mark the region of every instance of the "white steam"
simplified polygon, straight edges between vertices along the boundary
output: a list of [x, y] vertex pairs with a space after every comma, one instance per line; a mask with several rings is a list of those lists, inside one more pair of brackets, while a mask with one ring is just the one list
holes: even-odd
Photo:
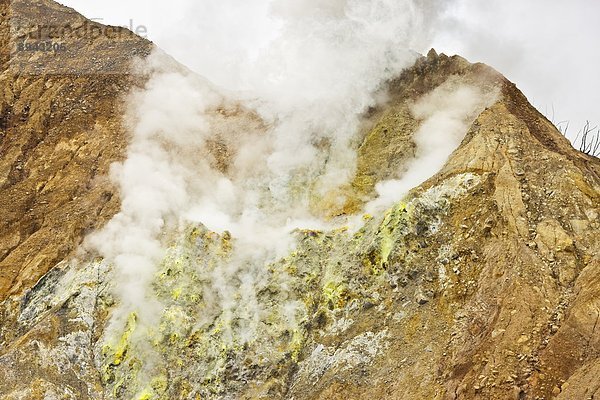
[[113, 262], [118, 276], [116, 284], [123, 308], [129, 310], [147, 308], [148, 299], [145, 292], [153, 277], [156, 266], [164, 256], [164, 248], [161, 239], [162, 233], [177, 226], [180, 220], [182, 211], [186, 210], [192, 200], [192, 186], [195, 181], [205, 179], [207, 187], [214, 178], [204, 154], [205, 140], [209, 135], [207, 111], [223, 101], [205, 82], [194, 76], [175, 71], [169, 72], [156, 65], [157, 61], [169, 65], [159, 55], [149, 58], [148, 65], [153, 74], [144, 91], [131, 96], [132, 136], [125, 161], [112, 166], [111, 179], [118, 184], [122, 203], [120, 212], [100, 231], [88, 237], [88, 245], [96, 249], [107, 259]]
[[[264, 120], [273, 125], [272, 150], [267, 156], [271, 194], [282, 204], [306, 200], [291, 198], [288, 189], [293, 176], [298, 176], [298, 170], [308, 180], [318, 177], [317, 186], [321, 194], [346, 182], [353, 173], [355, 152], [349, 151], [361, 114], [374, 103], [374, 94], [383, 82], [414, 62], [416, 55], [411, 49], [424, 47], [442, 9], [443, 1], [385, 0], [366, 1], [346, 0], [303, 0], [299, 1], [265, 0], [241, 5], [236, 0], [213, 1], [190, 4], [188, 13], [194, 18], [185, 21], [186, 33], [197, 40], [187, 41], [184, 48], [177, 46], [181, 32], [165, 32], [160, 40], [166, 43], [175, 56], [201, 75], [227, 90], [244, 93]], [[326, 152], [320, 151], [315, 144], [325, 141], [330, 145]]]
[[416, 156], [410, 161], [400, 179], [384, 181], [377, 184], [376, 189], [378, 197], [366, 205], [366, 210], [370, 213], [374, 213], [390, 206], [404, 197], [409, 190], [416, 187], [432, 176], [443, 167], [450, 155], [460, 144], [473, 121], [486, 107], [491, 106], [499, 93], [493, 91], [489, 92], [475, 86], [460, 83], [457, 79], [451, 78], [428, 94], [424, 96], [412, 106], [412, 115], [422, 123], [413, 137], [416, 145]]
[[[161, 309], [153, 307], [149, 288], [173, 232], [190, 223], [200, 223], [219, 234], [228, 230], [235, 239], [233, 264], [213, 273], [216, 306], [225, 313], [243, 313], [243, 320], [255, 322], [261, 310], [252, 289], [263, 280], [264, 265], [286, 254], [294, 244], [289, 232], [299, 227], [324, 228], [328, 225], [310, 212], [309, 203], [314, 196], [323, 196], [349, 181], [355, 169], [356, 135], [363, 112], [375, 104], [384, 83], [416, 60], [412, 47], [423, 48], [445, 2], [410, 0], [345, 0], [284, 2], [263, 0], [253, 5], [226, 0], [194, 3], [188, 14], [197, 19], [170, 33], [186, 46], [185, 61], [198, 75], [176, 65], [169, 57], [156, 52], [143, 65], [151, 77], [144, 90], [132, 94], [129, 113], [132, 137], [125, 161], [113, 167], [111, 178], [119, 185], [122, 202], [121, 211], [100, 231], [90, 237], [87, 244], [113, 263], [120, 306], [113, 322], [121, 324], [128, 312], [137, 311], [142, 323], [152, 324]], [[417, 136], [418, 157], [403, 179], [378, 186], [379, 197], [372, 206], [385, 205], [438, 170], [465, 133], [469, 121], [486, 103], [478, 89], [445, 85], [414, 106], [415, 117], [425, 120]]]

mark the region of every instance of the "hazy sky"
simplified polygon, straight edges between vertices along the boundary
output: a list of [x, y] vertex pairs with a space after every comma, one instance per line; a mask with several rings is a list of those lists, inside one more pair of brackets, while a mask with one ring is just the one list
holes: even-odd
[[[598, 50], [600, 46], [600, 0], [494, 0], [490, 1], [470, 0], [448, 0], [447, 18], [440, 23], [428, 46], [449, 54], [459, 54], [474, 62], [481, 61], [491, 65], [517, 84], [535, 106], [556, 122], [571, 120], [570, 134], [574, 136], [586, 119], [600, 124], [600, 55]], [[188, 57], [198, 57], [189, 53], [211, 47], [211, 41], [228, 41], [226, 33], [209, 38], [202, 32], [218, 30], [222, 19], [233, 13], [232, 18], [247, 17], [251, 22], [245, 33], [232, 38], [232, 51], [243, 48], [246, 41], [268, 38], [269, 24], [263, 24], [254, 9], [264, 7], [266, 2], [262, 0], [240, 2], [237, 8], [220, 9], [222, 2], [206, 0], [202, 4], [191, 0], [172, 0], [168, 2], [151, 2], [139, 0], [105, 0], [99, 3], [87, 0], [61, 0], [61, 2], [76, 9], [89, 18], [99, 19], [102, 23], [137, 27], [142, 26], [147, 29], [148, 37], [182, 62], [188, 64]], [[428, 48], [414, 49], [425, 53]]]

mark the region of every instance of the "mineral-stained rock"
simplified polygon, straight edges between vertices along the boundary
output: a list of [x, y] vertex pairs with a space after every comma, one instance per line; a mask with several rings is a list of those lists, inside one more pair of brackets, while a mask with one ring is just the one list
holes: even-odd
[[[412, 136], [420, 123], [410, 112], [411, 103], [451, 78], [499, 90], [498, 100], [475, 119], [465, 138], [441, 170], [382, 215], [365, 216], [365, 225], [357, 231], [296, 231], [297, 249], [260, 271], [260, 287], [256, 298], [246, 299], [242, 279], [231, 272], [229, 288], [243, 302], [256, 301], [262, 311], [252, 336], [244, 325], [244, 306], [228, 312], [211, 304], [220, 289], [211, 284], [236, 247], [228, 234], [218, 235], [201, 226], [190, 226], [174, 241], [153, 282], [152, 293], [160, 302], [156, 325], [147, 330], [134, 311], [125, 317], [122, 327], [107, 323], [116, 303], [110, 292], [112, 267], [105, 261], [71, 257], [85, 233], [101, 226], [119, 210], [118, 194], [105, 177], [110, 164], [123, 158], [127, 139], [121, 118], [125, 111], [123, 98], [132, 87], [143, 85], [145, 77], [128, 73], [68, 75], [19, 74], [8, 65], [4, 48], [0, 117], [0, 398], [5, 399], [219, 398], [230, 399], [586, 399], [600, 396], [600, 162], [573, 149], [556, 128], [530, 105], [518, 88], [489, 67], [431, 52], [389, 84], [389, 103], [379, 105], [366, 115], [356, 177], [345, 190], [349, 201], [340, 211], [315, 204], [324, 214], [337, 215], [359, 210], [380, 180], [392, 178], [413, 155]], [[129, 34], [127, 42], [136, 52], [105, 48], [101, 39], [85, 45], [71, 62], [87, 64], [91, 58], [127, 63], [135, 54], [146, 56], [152, 44]], [[34, 20], [45, 10], [59, 20], [84, 22], [83, 17], [50, 1], [18, 1], [22, 14]], [[227, 172], [228, 145], [214, 141], [218, 169]], [[2, 35], [7, 35], [8, 4], [2, 3]], [[224, 120], [240, 113], [226, 111]]]

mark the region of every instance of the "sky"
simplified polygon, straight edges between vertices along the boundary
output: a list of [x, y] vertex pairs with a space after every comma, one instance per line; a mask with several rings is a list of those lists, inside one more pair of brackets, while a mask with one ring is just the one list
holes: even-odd
[[[449, 55], [459, 54], [472, 62], [483, 62], [490, 65], [515, 82], [533, 104], [550, 119], [564, 127], [569, 120], [568, 136], [573, 139], [586, 120], [600, 125], [600, 76], [597, 72], [600, 62], [599, 42], [600, 28], [596, 18], [600, 13], [600, 1], [594, 0], [493, 0], [484, 2], [477, 0], [447, 0], [444, 18], [437, 23], [430, 41], [423, 43], [415, 50], [425, 54], [430, 46]], [[268, 40], [272, 26], [259, 18], [267, 2], [261, 0], [240, 2], [234, 7], [221, 6], [227, 2], [206, 0], [202, 4], [191, 0], [173, 0], [166, 2], [107, 0], [96, 2], [85, 0], [60, 0], [64, 4], [74, 8], [87, 17], [106, 24], [127, 26], [142, 33], [180, 61], [188, 66], [198, 59], [198, 52], [221, 46], [226, 40], [231, 42], [231, 54], [223, 54], [235, 63], [235, 53], [243, 51], [258, 40]], [[251, 22], [243, 34], [228, 37], [229, 31], [206, 39], [206, 32], [218, 30], [226, 18], [246, 18]]]

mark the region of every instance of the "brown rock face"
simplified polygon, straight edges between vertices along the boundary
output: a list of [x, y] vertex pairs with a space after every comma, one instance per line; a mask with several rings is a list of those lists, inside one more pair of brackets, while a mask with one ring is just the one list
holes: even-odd
[[[597, 332], [595, 327], [600, 288], [591, 276], [598, 269], [600, 243], [598, 234], [599, 176], [598, 161], [574, 151], [549, 122], [533, 109], [514, 85], [507, 82], [503, 85], [503, 99], [479, 117], [462, 145], [454, 154], [440, 175], [451, 174], [468, 169], [490, 173], [489, 187], [483, 199], [468, 199], [453, 217], [456, 225], [463, 223], [468, 226], [459, 245], [468, 251], [482, 254], [466, 263], [472, 266], [472, 293], [461, 306], [464, 328], [450, 340], [441, 375], [445, 380], [446, 396], [450, 398], [510, 398], [512, 385], [515, 398], [552, 398], [557, 388], [561, 389], [561, 398], [588, 398], [598, 391], [598, 380], [587, 373], [598, 361]], [[577, 376], [577, 385], [568, 383]]]
[[[91, 35], [93, 24], [72, 10], [55, 3], [17, 0], [1, 2], [1, 23], [3, 62], [0, 78], [0, 279], [0, 300], [13, 293], [20, 293], [29, 288], [51, 268], [73, 252], [86, 232], [96, 229], [119, 210], [118, 199], [106, 178], [110, 164], [123, 156], [126, 145], [126, 135], [122, 125], [124, 98], [132, 86], [140, 83], [140, 78], [130, 74], [130, 63], [137, 56], [149, 54], [151, 43], [123, 30], [117, 40], [101, 35], [97, 37]], [[42, 41], [51, 28], [66, 26], [74, 30], [52, 41], [65, 45], [68, 52], [53, 54], [19, 51], [17, 47], [23, 37], [34, 43]], [[45, 65], [55, 63], [46, 69], [32, 67], [41, 56]]]
[[[145, 393], [134, 384], [142, 357], [135, 353], [127, 331], [110, 357], [100, 338], [114, 303], [105, 292], [110, 280], [106, 265], [91, 262], [81, 270], [65, 264], [87, 232], [99, 228], [119, 210], [118, 195], [107, 179], [110, 164], [123, 158], [128, 139], [122, 122], [126, 95], [133, 87], [142, 85], [145, 78], [128, 73], [131, 59], [149, 54], [151, 43], [127, 33], [117, 43], [102, 36], [85, 40], [69, 35], [64, 42], [78, 52], [45, 76], [14, 62], [9, 16], [16, 12], [34, 25], [40, 15], [51, 15], [53, 20], [83, 27], [85, 20], [71, 10], [49, 2], [2, 2], [3, 68], [0, 81], [0, 399], [226, 398], [263, 399], [592, 399], [600, 397], [600, 161], [576, 151], [548, 120], [532, 107], [516, 86], [488, 67], [432, 52], [389, 84], [390, 102], [370, 110], [360, 148], [356, 177], [346, 189], [350, 200], [343, 210], [329, 210], [331, 215], [356, 211], [369, 199], [377, 182], [393, 177], [414, 152], [413, 135], [422, 122], [411, 114], [411, 104], [452, 77], [499, 90], [498, 100], [477, 117], [460, 145], [437, 174], [411, 192], [407, 199], [415, 208], [375, 216], [359, 234], [306, 232], [296, 254], [274, 266], [285, 265], [290, 289], [307, 308], [307, 316], [295, 340], [289, 331], [280, 339], [282, 349], [291, 343], [294, 350], [272, 364], [261, 364], [273, 354], [240, 348], [211, 355], [212, 364], [225, 357], [219, 377], [204, 375], [196, 366], [206, 362], [210, 336], [198, 328], [155, 345], [165, 369]], [[173, 307], [182, 304], [197, 311], [202, 306], [196, 296], [167, 294]], [[227, 140], [214, 139], [219, 169], [227, 171]], [[277, 289], [270, 286], [263, 296], [270, 301]]]

